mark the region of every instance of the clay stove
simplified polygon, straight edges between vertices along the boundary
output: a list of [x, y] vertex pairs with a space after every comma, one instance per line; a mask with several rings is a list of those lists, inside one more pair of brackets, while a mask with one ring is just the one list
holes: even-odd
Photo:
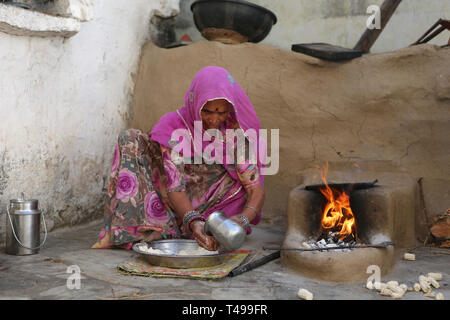
[[[367, 268], [371, 265], [377, 265], [380, 269], [382, 277], [387, 274], [394, 268], [395, 249], [410, 247], [415, 245], [414, 199], [410, 198], [411, 191], [409, 187], [398, 184], [353, 183], [327, 184], [323, 176], [325, 185], [300, 186], [291, 191], [288, 202], [287, 218], [287, 231], [283, 244], [283, 248], [323, 248], [335, 246], [350, 246], [355, 244], [370, 245], [390, 241], [395, 242], [395, 247], [346, 249], [318, 251], [307, 251], [285, 250], [281, 251], [281, 262], [302, 275], [327, 281], [338, 282], [358, 282], [368, 280]], [[345, 203], [344, 191], [348, 196], [349, 206], [343, 210], [340, 217], [333, 216], [333, 212], [340, 211], [335, 208], [330, 208], [329, 200], [331, 190], [335, 199]]]

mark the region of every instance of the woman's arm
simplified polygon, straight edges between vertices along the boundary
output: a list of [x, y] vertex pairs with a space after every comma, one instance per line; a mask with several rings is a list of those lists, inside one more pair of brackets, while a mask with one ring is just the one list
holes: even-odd
[[[176, 213], [176, 221], [179, 227], [183, 224], [183, 218], [186, 213], [193, 210], [192, 205], [185, 191], [177, 192], [179, 191], [168, 192], [168, 196], [171, 203], [172, 207]], [[219, 246], [217, 242], [214, 237], [207, 236], [204, 232], [204, 222], [199, 220], [191, 222], [191, 230], [198, 244], [204, 248], [208, 250], [213, 251], [217, 250]]]
[[[264, 204], [265, 196], [264, 190], [260, 184], [257, 184], [246, 189], [247, 195], [247, 201], [245, 206], [241, 213], [242, 215], [246, 216], [249, 221], [250, 222], [256, 218], [257, 214], [262, 208]], [[233, 216], [232, 219], [238, 222], [243, 226], [243, 221], [237, 216]]]
[[177, 214], [176, 215], [176, 221], [178, 226], [181, 226], [183, 222], [183, 218], [186, 212], [188, 212], [194, 210], [190, 201], [186, 193], [187, 192], [182, 191], [180, 192], [176, 191], [168, 192], [168, 196], [172, 207]]

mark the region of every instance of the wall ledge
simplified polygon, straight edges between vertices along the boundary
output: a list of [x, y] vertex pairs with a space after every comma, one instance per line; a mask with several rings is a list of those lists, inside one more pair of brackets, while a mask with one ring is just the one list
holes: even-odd
[[0, 32], [18, 36], [27, 36], [50, 37], [54, 36], [71, 37], [80, 31], [81, 23], [79, 20], [72, 18], [55, 16], [32, 10], [29, 10], [14, 6], [2, 4], [0, 2]]

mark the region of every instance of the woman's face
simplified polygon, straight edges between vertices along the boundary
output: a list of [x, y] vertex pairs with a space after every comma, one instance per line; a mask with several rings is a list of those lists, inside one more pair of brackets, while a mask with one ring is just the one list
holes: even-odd
[[201, 111], [201, 116], [204, 130], [213, 129], [219, 129], [221, 125], [228, 117], [231, 108], [230, 104], [227, 100], [223, 99], [218, 99], [216, 100], [208, 101], [203, 107]]

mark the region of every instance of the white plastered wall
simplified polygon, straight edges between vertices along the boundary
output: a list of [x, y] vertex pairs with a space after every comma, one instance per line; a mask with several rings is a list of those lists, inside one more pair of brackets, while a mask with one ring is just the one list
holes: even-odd
[[[92, 7], [84, 7], [85, 13], [80, 31], [69, 38], [55, 36], [49, 37], [18, 36], [0, 32], [0, 236], [0, 242], [4, 241], [5, 209], [10, 199], [18, 198], [22, 191], [27, 198], [37, 198], [45, 212], [49, 230], [59, 226], [70, 225], [101, 217], [104, 200], [104, 188], [108, 181], [114, 146], [117, 136], [121, 130], [126, 128], [129, 115], [129, 108], [134, 87], [134, 76], [137, 70], [142, 45], [150, 39], [151, 33], [150, 18], [154, 14], [170, 17], [179, 13], [179, 0], [97, 0], [91, 2]], [[82, 1], [89, 5], [90, 1]]]

